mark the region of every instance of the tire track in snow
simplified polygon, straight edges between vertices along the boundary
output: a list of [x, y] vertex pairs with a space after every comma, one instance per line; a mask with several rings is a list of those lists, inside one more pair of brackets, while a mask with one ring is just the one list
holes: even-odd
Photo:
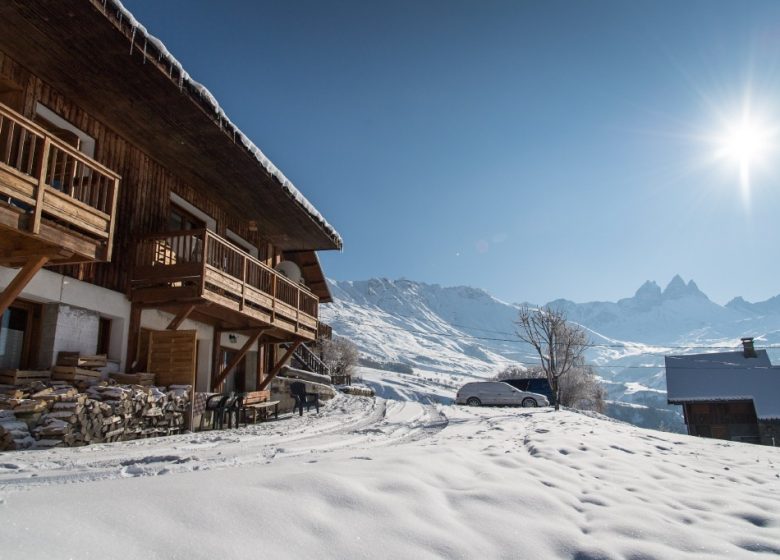
[[9, 468], [0, 468], [0, 491], [17, 491], [45, 485], [90, 482], [127, 477], [154, 476], [268, 463], [304, 455], [329, 453], [349, 448], [361, 452], [374, 448], [403, 445], [431, 437], [446, 427], [448, 421], [433, 405], [410, 401], [392, 401], [340, 396], [324, 405], [320, 414], [288, 417], [284, 420], [231, 430], [211, 431], [85, 447], [4, 453], [4, 464]]

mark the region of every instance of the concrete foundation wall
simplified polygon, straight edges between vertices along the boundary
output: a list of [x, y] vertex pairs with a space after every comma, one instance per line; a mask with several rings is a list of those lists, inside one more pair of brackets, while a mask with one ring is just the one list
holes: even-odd
[[[47, 368], [52, 365], [58, 351], [77, 351], [93, 355], [97, 347], [97, 328], [101, 317], [112, 320], [108, 359], [118, 361], [120, 370], [124, 369], [128, 335], [131, 302], [123, 294], [70, 278], [44, 268], [38, 272], [19, 295], [21, 299], [43, 304], [40, 352], [34, 361], [34, 367]], [[0, 291], [5, 289], [19, 270], [0, 266]]]

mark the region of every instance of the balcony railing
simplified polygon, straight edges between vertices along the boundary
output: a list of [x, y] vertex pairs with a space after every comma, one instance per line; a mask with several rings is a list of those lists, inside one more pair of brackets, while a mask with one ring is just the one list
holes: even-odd
[[144, 291], [175, 301], [179, 292], [182, 298], [203, 298], [269, 325], [313, 339], [317, 332], [319, 299], [304, 286], [295, 283], [223, 238], [208, 230], [202, 229], [146, 235], [137, 242], [133, 284], [134, 299], [144, 299]]
[[28, 218], [18, 223], [25, 223], [26, 234], [39, 235], [47, 225], [59, 226], [57, 231], [70, 230], [78, 234], [79, 239], [87, 242], [87, 254], [98, 260], [110, 260], [119, 182], [119, 175], [90, 158], [25, 117], [0, 104], [0, 200], [6, 208]]

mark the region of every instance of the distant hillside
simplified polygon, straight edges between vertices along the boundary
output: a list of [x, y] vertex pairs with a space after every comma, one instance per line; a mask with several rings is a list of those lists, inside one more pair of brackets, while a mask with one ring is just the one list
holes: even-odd
[[[664, 371], [662, 367], [664, 354], [704, 352], [709, 349], [699, 347], [738, 346], [740, 336], [755, 336], [759, 345], [780, 343], [780, 296], [754, 304], [737, 297], [725, 306], [712, 302], [694, 283], [675, 276], [664, 289], [651, 280], [643, 284], [632, 297], [613, 302], [576, 303], [565, 299], [555, 300], [547, 305], [565, 310], [569, 318], [586, 328], [595, 347], [588, 350], [587, 358], [607, 385], [611, 402], [609, 414], [641, 425], [655, 426], [659, 424], [681, 426], [678, 407], [666, 406]], [[446, 287], [407, 280], [370, 279], [363, 281], [329, 281], [335, 302], [323, 307], [323, 319], [332, 325], [337, 333], [350, 338], [359, 345], [362, 355], [373, 364], [384, 362], [407, 365], [418, 371], [482, 378], [493, 375], [507, 364], [515, 362], [531, 364], [539, 362], [531, 348], [523, 346], [515, 336], [518, 305], [500, 301], [482, 290], [469, 287]]]

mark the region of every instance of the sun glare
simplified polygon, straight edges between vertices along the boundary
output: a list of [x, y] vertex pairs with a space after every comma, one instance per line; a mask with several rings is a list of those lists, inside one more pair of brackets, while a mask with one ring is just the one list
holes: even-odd
[[747, 116], [742, 118], [739, 122], [727, 128], [722, 137], [721, 146], [724, 156], [742, 165], [760, 161], [766, 154], [770, 146], [770, 131], [758, 121]]
[[775, 134], [767, 121], [746, 108], [741, 115], [725, 125], [717, 141], [717, 154], [719, 158], [736, 165], [739, 173], [740, 185], [744, 196], [748, 198], [751, 185], [751, 171], [756, 167], [766, 162], [773, 147]]

